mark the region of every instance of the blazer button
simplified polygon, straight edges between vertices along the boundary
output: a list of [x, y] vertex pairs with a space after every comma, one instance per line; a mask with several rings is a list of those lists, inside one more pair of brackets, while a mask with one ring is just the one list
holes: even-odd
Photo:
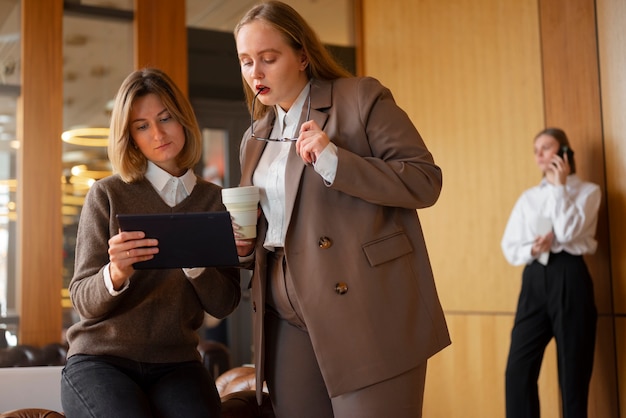
[[318, 243], [318, 244], [321, 249], [327, 249], [331, 247], [333, 245], [332, 241], [329, 237], [325, 237], [326, 236], [319, 238]]
[[337, 283], [335, 287], [335, 292], [340, 295], [343, 295], [347, 293], [348, 291], [348, 286], [346, 283], [340, 282], [341, 283]]

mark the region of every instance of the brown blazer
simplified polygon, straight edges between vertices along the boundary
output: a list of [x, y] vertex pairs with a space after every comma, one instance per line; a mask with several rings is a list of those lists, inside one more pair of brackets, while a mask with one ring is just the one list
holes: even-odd
[[[333, 81], [313, 80], [311, 92], [311, 116], [338, 147], [338, 166], [335, 181], [329, 185], [297, 156], [292, 144], [286, 168], [286, 217], [288, 224], [284, 251], [307, 328], [330, 396], [337, 396], [395, 376], [417, 366], [448, 345], [450, 340], [443, 312], [439, 301], [423, 236], [416, 209], [432, 206], [438, 199], [442, 184], [442, 174], [408, 116], [396, 104], [390, 91], [373, 78], [346, 78]], [[263, 380], [263, 323], [266, 277], [266, 251], [263, 247], [267, 224], [263, 215], [259, 223], [254, 271], [251, 284], [253, 297], [255, 361], [259, 389]], [[266, 143], [252, 139], [247, 131], [241, 145], [242, 185], [249, 185]], [[257, 135], [269, 135], [274, 122], [275, 114], [271, 111], [254, 125]]]

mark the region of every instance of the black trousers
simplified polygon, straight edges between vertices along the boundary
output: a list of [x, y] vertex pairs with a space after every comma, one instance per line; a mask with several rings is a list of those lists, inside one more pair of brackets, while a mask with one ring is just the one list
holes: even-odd
[[583, 257], [562, 252], [550, 254], [549, 264], [545, 266], [535, 261], [524, 269], [517, 311], [511, 337], [511, 343], [506, 370], [506, 418], [539, 418], [540, 412], [537, 382], [545, 349], [552, 338], [556, 341], [558, 372], [564, 418], [587, 418], [589, 384], [593, 366], [597, 317], [592, 281]]

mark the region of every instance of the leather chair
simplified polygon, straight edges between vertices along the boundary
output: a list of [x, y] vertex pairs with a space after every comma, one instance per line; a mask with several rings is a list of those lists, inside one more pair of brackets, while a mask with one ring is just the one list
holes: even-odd
[[[217, 377], [216, 381], [216, 385], [222, 401], [222, 418], [275, 418], [271, 405], [267, 388], [264, 384], [262, 406], [257, 405], [255, 387], [256, 387], [254, 367], [250, 366], [243, 366], [229, 369]], [[42, 409], [30, 408], [27, 408], [0, 413], [0, 418], [64, 418], [63, 414], [59, 412]]]
[[231, 368], [231, 361], [229, 348], [220, 342], [209, 340], [201, 340], [197, 347], [202, 359], [203, 364], [211, 374], [214, 379]]
[[4, 412], [5, 413], [0, 413], [0, 418], [64, 418], [65, 416], [61, 413], [45, 409], [29, 408], [25, 409], [22, 409]]
[[267, 387], [264, 383], [263, 392], [262, 406], [257, 404], [255, 387], [256, 389], [255, 371], [254, 367], [247, 366], [233, 368], [222, 374], [216, 380], [216, 386], [222, 400], [222, 418], [274, 418], [275, 416], [272, 408]]
[[256, 399], [256, 392], [253, 390], [245, 390], [231, 393], [222, 397], [222, 418], [276, 418], [269, 399], [269, 395], [264, 393], [262, 406], [258, 406]]
[[62, 366], [66, 363], [67, 345], [60, 343], [51, 343], [41, 347], [37, 347], [29, 345], [21, 345], [0, 349], [0, 367], [18, 367], [41, 366]]

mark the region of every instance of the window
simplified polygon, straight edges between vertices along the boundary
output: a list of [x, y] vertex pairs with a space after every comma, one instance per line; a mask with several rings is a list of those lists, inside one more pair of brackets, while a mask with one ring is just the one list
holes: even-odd
[[13, 320], [15, 307], [16, 265], [16, 222], [17, 150], [19, 146], [16, 137], [16, 122], [17, 100], [20, 93], [20, 73], [19, 69], [21, 60], [20, 35], [20, 13], [21, 5], [19, 0], [0, 0], [0, 316], [0, 345], [15, 343], [16, 338]]
[[[63, 128], [65, 132], [76, 129], [89, 128], [108, 128], [112, 102], [119, 87], [128, 74], [133, 71], [133, 13], [129, 11], [99, 7], [99, 2], [94, 0], [77, 5], [66, 3], [63, 24], [63, 71], [64, 81]], [[111, 169], [107, 154], [105, 135], [81, 141], [63, 142], [63, 172], [61, 177], [63, 228], [63, 279], [62, 302], [64, 315], [63, 328], [77, 321], [66, 290], [73, 275], [75, 243], [79, 217], [86, 193], [93, 182], [110, 174]], [[116, 8], [132, 8], [132, 0], [117, 1]]]

